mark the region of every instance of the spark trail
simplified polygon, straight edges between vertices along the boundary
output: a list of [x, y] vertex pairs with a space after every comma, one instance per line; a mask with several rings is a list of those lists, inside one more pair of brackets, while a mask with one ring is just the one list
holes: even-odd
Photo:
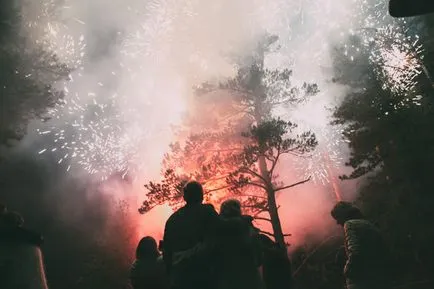
[[[115, 53], [109, 56], [114, 64], [94, 72], [96, 65], [90, 58], [89, 18], [75, 12], [77, 2], [69, 1], [42, 0], [29, 3], [23, 13], [28, 22], [27, 29], [34, 32], [34, 41], [41, 42], [74, 70], [69, 82], [57, 84], [65, 93], [65, 99], [48, 114], [52, 119], [38, 129], [42, 137], [52, 139], [52, 144], [39, 150], [40, 154], [51, 153], [57, 155], [59, 164], [65, 164], [66, 169], [77, 166], [103, 179], [117, 173], [124, 175], [141, 168], [149, 159], [150, 150], [158, 152], [156, 158], [164, 154], [166, 143], [171, 139], [170, 125], [179, 123], [182, 112], [186, 109], [187, 87], [206, 79], [230, 74], [234, 69], [222, 54], [232, 50], [239, 52], [255, 40], [254, 30], [264, 29], [281, 37], [281, 49], [266, 60], [266, 65], [281, 63], [292, 66], [299, 80], [318, 82], [323, 97], [330, 98], [326, 89], [328, 76], [321, 71], [321, 67], [329, 65], [330, 48], [336, 43], [343, 43], [348, 36], [361, 37], [361, 47], [348, 45], [346, 53], [350, 60], [361, 48], [371, 51], [370, 61], [376, 66], [378, 77], [385, 80], [385, 88], [398, 92], [413, 89], [417, 75], [422, 74], [421, 57], [422, 48], [417, 41], [417, 37], [406, 34], [406, 22], [394, 20], [387, 16], [387, 9], [382, 0], [354, 0], [350, 1], [306, 0], [241, 1], [236, 5], [229, 1], [221, 0], [211, 5], [202, 5], [197, 1], [154, 0], [143, 5], [130, 1], [115, 8], [114, 12], [124, 15], [127, 20], [116, 32], [119, 41], [112, 47]], [[305, 118], [298, 118], [301, 127], [311, 129], [319, 136], [320, 148], [310, 161], [300, 160], [299, 168], [305, 174], [314, 175], [317, 182], [326, 183], [332, 181], [330, 167], [342, 167], [342, 140], [338, 130], [329, 128], [326, 119], [308, 122], [306, 116], [319, 112], [304, 110]], [[220, 24], [224, 16], [231, 25]], [[325, 114], [323, 107], [320, 114]]]

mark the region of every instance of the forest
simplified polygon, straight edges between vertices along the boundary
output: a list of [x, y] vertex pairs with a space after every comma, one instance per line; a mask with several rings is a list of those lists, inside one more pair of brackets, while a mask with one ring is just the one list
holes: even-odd
[[[51, 183], [62, 176], [53, 157], [48, 165], [37, 162], [30, 152], [14, 151], [25, 142], [30, 127], [38, 120], [48, 121], [53, 117], [47, 112], [67, 99], [67, 92], [54, 83], [71, 81], [71, 73], [77, 69], [41, 44], [30, 41], [34, 35], [26, 34], [20, 8], [11, 1], [0, 2], [0, 201], [23, 214], [26, 225], [44, 234], [46, 241], [43, 249], [50, 288], [128, 288], [128, 273], [132, 260], [135, 220], [165, 203], [177, 209], [182, 203], [182, 185], [194, 178], [205, 185], [206, 201], [218, 205], [222, 200], [235, 197], [241, 201], [245, 211], [265, 225], [261, 230], [283, 246], [290, 245], [294, 279], [297, 288], [344, 288], [342, 237], [313, 240], [295, 248], [291, 247], [291, 232], [285, 232], [279, 216], [279, 195], [296, 187], [301, 188], [313, 180], [311, 174], [287, 181], [280, 163], [307, 157], [322, 143], [316, 134], [291, 119], [291, 113], [297, 106], [321, 93], [323, 89], [315, 80], [295, 81], [296, 68], [267, 68], [264, 61], [281, 40], [278, 35], [267, 33], [248, 50], [233, 60], [236, 71], [232, 77], [201, 81], [192, 89], [191, 108], [181, 125], [172, 128], [177, 138], [163, 155], [160, 178], [156, 180], [144, 175], [139, 177], [141, 182], [140, 207], [116, 200], [103, 194], [87, 194], [96, 185], [91, 181], [76, 183], [74, 179], [65, 181], [53, 187]], [[434, 124], [434, 16], [426, 15], [406, 19], [380, 29], [370, 28], [347, 36], [332, 45], [328, 82], [346, 89], [341, 101], [333, 107], [329, 124], [348, 145], [349, 155], [343, 160], [348, 173], [336, 176], [341, 186], [352, 182], [354, 202], [381, 231], [393, 260], [393, 288], [413, 289], [432, 288], [434, 267], [434, 196], [429, 193], [434, 170], [434, 135], [431, 130]], [[378, 16], [377, 6], [367, 10], [368, 18]], [[276, 117], [275, 110], [283, 107], [284, 113]], [[105, 221], [107, 214], [116, 214], [116, 218]], [[74, 215], [74, 222], [63, 222]], [[58, 195], [64, 189], [68, 194]]]

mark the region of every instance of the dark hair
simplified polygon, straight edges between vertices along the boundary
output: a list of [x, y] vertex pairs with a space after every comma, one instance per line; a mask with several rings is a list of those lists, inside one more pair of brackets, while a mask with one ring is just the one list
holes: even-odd
[[241, 204], [238, 200], [234, 199], [230, 199], [225, 201], [221, 204], [220, 211], [220, 215], [224, 217], [239, 217], [242, 215], [241, 208]]
[[6, 211], [2, 216], [3, 223], [11, 227], [22, 227], [24, 223], [24, 219], [23, 218], [19, 213], [12, 211]]
[[194, 181], [191, 181], [186, 184], [183, 189], [183, 197], [187, 204], [189, 204], [202, 203], [203, 199], [203, 189], [202, 185], [198, 182]]
[[136, 259], [155, 259], [160, 255], [158, 251], [156, 240], [152, 237], [150, 236], [146, 236], [141, 239], [136, 249]]
[[363, 215], [359, 209], [350, 203], [349, 202], [339, 201], [334, 207], [331, 212], [332, 217], [336, 220], [339, 221], [345, 222], [352, 219], [362, 219]]

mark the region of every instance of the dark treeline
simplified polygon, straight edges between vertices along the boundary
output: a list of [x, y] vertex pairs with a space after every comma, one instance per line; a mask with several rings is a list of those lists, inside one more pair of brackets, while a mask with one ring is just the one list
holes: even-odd
[[0, 113], [0, 145], [8, 144], [23, 137], [26, 131], [26, 126], [29, 121], [35, 118], [43, 118], [47, 108], [53, 106], [63, 97], [63, 93], [54, 89], [52, 85], [56, 81], [67, 78], [69, 74], [69, 68], [60, 62], [55, 54], [46, 51], [41, 44], [31, 43], [24, 29], [20, 12], [21, 1], [14, 1], [0, 0], [0, 7]]
[[[434, 123], [434, 92], [431, 72], [434, 70], [433, 16], [410, 19], [407, 23], [408, 33], [418, 34], [425, 50], [419, 56], [409, 55], [423, 65], [421, 74], [413, 80], [418, 83], [413, 89], [399, 92], [384, 87], [384, 82], [380, 80], [375, 72], [377, 68], [369, 62], [369, 50], [365, 49], [355, 54], [353, 62], [344, 53], [343, 46], [337, 46], [334, 55], [334, 81], [348, 86], [349, 90], [343, 102], [334, 113], [335, 123], [347, 125], [343, 136], [349, 140], [351, 152], [347, 165], [354, 169], [350, 175], [341, 177], [344, 182], [349, 179], [361, 179], [357, 202], [368, 218], [380, 227], [388, 244], [393, 265], [393, 282], [397, 288], [432, 288], [434, 283], [432, 276], [434, 269], [434, 253], [432, 246], [434, 239], [434, 196], [432, 192], [432, 179], [434, 167], [434, 137], [432, 130]], [[340, 279], [342, 264], [339, 265], [339, 242], [322, 247], [303, 266], [298, 275], [299, 282], [311, 282], [307, 288], [336, 288], [336, 280]], [[346, 43], [358, 47], [360, 39], [354, 36]], [[299, 255], [312, 253], [314, 247], [298, 251]], [[307, 276], [318, 276], [316, 285]], [[294, 261], [299, 265], [305, 262], [302, 258]]]
[[[122, 212], [128, 211], [120, 205], [114, 210], [117, 218], [108, 218], [114, 207], [111, 200], [96, 193], [92, 194], [92, 187], [80, 180], [64, 180], [64, 172], [58, 170], [55, 160], [36, 160], [34, 153], [22, 151], [11, 153], [11, 147], [25, 135], [28, 123], [33, 119], [45, 117], [46, 109], [56, 104], [63, 96], [61, 92], [53, 89], [52, 85], [55, 81], [67, 78], [70, 69], [59, 61], [57, 57], [38, 44], [29, 42], [29, 38], [24, 30], [20, 10], [21, 1], [0, 0], [0, 202], [5, 204], [12, 210], [20, 212], [24, 218], [26, 226], [43, 234], [45, 238], [43, 249], [50, 288], [122, 288], [127, 285], [128, 269], [133, 254], [129, 241], [131, 229]], [[111, 238], [115, 234], [120, 237]]]

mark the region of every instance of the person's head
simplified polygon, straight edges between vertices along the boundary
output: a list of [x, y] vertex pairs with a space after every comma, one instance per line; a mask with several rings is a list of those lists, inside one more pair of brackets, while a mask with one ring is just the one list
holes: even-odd
[[183, 197], [186, 203], [189, 204], [199, 204], [203, 202], [203, 189], [202, 185], [198, 182], [194, 181], [191, 181], [186, 184], [183, 189]]
[[154, 238], [150, 236], [146, 236], [141, 239], [136, 249], [136, 259], [155, 259], [160, 255], [157, 247], [157, 243], [155, 239]]
[[240, 217], [242, 214], [241, 208], [241, 204], [238, 200], [234, 199], [230, 199], [225, 201], [221, 204], [220, 210], [220, 214], [221, 216], [230, 218], [231, 217]]
[[20, 214], [16, 212], [11, 211], [7, 211], [6, 213], [2, 215], [1, 220], [2, 218], [2, 225], [8, 227], [22, 227], [24, 222], [24, 220]]
[[364, 218], [360, 210], [349, 202], [347, 202], [339, 201], [334, 207], [331, 212], [332, 217], [336, 220], [339, 225], [344, 225], [345, 222], [349, 220], [356, 219], [360, 219]]

